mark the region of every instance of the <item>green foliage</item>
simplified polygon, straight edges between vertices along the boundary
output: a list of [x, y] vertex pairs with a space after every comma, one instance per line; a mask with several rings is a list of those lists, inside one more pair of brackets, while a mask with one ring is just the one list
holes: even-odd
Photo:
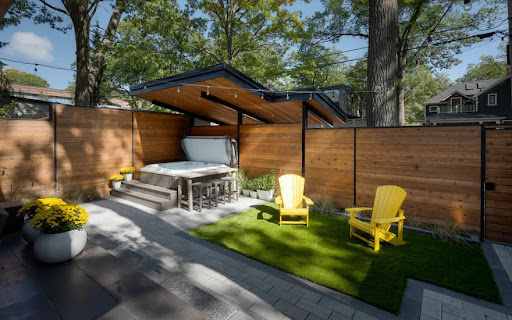
[[49, 88], [49, 83], [44, 79], [36, 75], [17, 70], [18, 69], [7, 69], [4, 71], [7, 79], [10, 83], [14, 84], [32, 86], [47, 88]]
[[278, 186], [278, 184], [275, 178], [275, 172], [276, 171], [272, 170], [270, 172], [264, 175], [257, 177], [252, 180], [254, 185], [252, 185], [255, 190], [261, 190], [268, 191], [276, 189]]
[[468, 64], [466, 74], [461, 78], [456, 81], [475, 81], [491, 79], [506, 77], [507, 66], [504, 57], [496, 57], [488, 55], [480, 56], [480, 62], [475, 64], [473, 63]]
[[[26, 0], [17, 0], [12, 2], [6, 14], [0, 21], [0, 31], [10, 26], [18, 26], [22, 19], [29, 18], [33, 15], [35, 10], [30, 1]], [[7, 44], [7, 43], [0, 41], [0, 48]]]
[[404, 80], [405, 100], [405, 115], [407, 124], [417, 124], [419, 119], [424, 116], [424, 108], [423, 103], [432, 97], [446, 89], [451, 85], [451, 81], [445, 74], [433, 72], [433, 70], [426, 66], [419, 66], [407, 74], [406, 75]]
[[497, 303], [502, 301], [498, 287], [481, 248], [475, 245], [462, 245], [450, 242], [444, 242], [432, 237], [405, 230], [404, 235], [406, 245], [396, 247], [384, 243], [378, 253], [358, 239], [349, 237], [349, 226], [346, 219], [318, 214], [311, 211], [309, 227], [293, 225], [279, 226], [279, 212], [277, 205], [269, 203], [190, 231], [191, 235], [196, 236], [257, 260], [284, 271], [352, 296], [384, 309], [399, 313], [408, 277], [438, 285]]
[[236, 173], [236, 177], [238, 181], [238, 185], [243, 189], [248, 189], [247, 187], [247, 183], [249, 180], [249, 179], [246, 174], [246, 169], [239, 169]]
[[15, 101], [13, 100], [9, 103], [4, 105], [0, 105], [0, 118], [7, 119], [13, 118], [12, 112], [14, 109], [15, 105]]

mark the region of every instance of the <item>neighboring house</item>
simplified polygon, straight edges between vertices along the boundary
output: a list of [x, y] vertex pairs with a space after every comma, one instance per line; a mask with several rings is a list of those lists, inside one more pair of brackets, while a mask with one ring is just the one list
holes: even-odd
[[510, 95], [510, 75], [502, 79], [496, 79], [458, 83], [448, 88], [439, 94], [433, 97], [424, 103], [424, 112], [425, 118], [420, 120], [426, 125], [461, 124], [482, 124], [486, 123], [499, 124], [512, 120], [512, 113]]
[[[42, 101], [46, 101], [54, 103], [64, 104], [69, 105], [73, 105], [73, 93], [67, 90], [56, 89], [22, 85], [11, 84], [11, 89], [10, 93], [12, 96], [27, 99]], [[116, 98], [112, 98], [108, 100], [112, 107], [130, 108], [129, 104], [122, 100]]]
[[334, 102], [351, 118], [361, 118], [359, 110], [355, 110], [350, 108], [352, 105], [353, 95], [353, 91], [351, 87], [346, 85], [339, 85], [337, 86], [323, 87], [319, 89], [321, 90]]

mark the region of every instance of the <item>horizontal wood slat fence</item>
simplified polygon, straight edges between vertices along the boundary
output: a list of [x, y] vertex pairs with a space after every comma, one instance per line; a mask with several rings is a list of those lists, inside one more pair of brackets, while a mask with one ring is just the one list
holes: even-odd
[[172, 114], [100, 108], [94, 108], [54, 105], [50, 121], [36, 120], [0, 119], [0, 136], [2, 140], [0, 147], [0, 200], [8, 199], [19, 194], [35, 194], [43, 196], [51, 194], [54, 189], [54, 183], [65, 190], [78, 186], [85, 191], [95, 187], [103, 196], [108, 193], [108, 179], [110, 175], [117, 174], [121, 167], [134, 165], [138, 172], [145, 164], [183, 160], [185, 156], [181, 148], [181, 138], [189, 133], [189, 117]]
[[[44, 194], [53, 191], [55, 182], [64, 188], [78, 186], [84, 189], [95, 188], [103, 194], [108, 192], [108, 177], [118, 172], [122, 166], [134, 165], [138, 172], [145, 164], [185, 160], [185, 156], [181, 148], [181, 138], [186, 135], [227, 135], [239, 140], [240, 167], [247, 169], [251, 178], [275, 169], [277, 177], [287, 173], [302, 174], [303, 167], [306, 180], [306, 193], [314, 199], [328, 196], [339, 207], [371, 206], [377, 186], [391, 183], [403, 187], [408, 194], [404, 207], [407, 216], [452, 223], [485, 237], [490, 240], [512, 243], [512, 126], [478, 126], [308, 129], [303, 132], [302, 124], [277, 124], [205, 127], [190, 127], [190, 117], [171, 114], [100, 108], [90, 108], [53, 105], [51, 121], [17, 120], [0, 119], [0, 201], [22, 193]], [[484, 181], [487, 191], [483, 192]]]
[[[339, 207], [372, 206], [376, 188], [381, 185], [394, 184], [403, 187], [408, 194], [404, 207], [407, 215], [427, 221], [440, 221], [454, 224], [475, 234], [481, 235], [482, 203], [482, 147], [486, 155], [487, 180], [496, 184], [496, 190], [487, 192], [487, 210], [486, 239], [512, 243], [512, 130], [500, 130], [511, 126], [488, 126], [487, 141], [482, 140], [482, 126], [474, 126], [373, 128], [306, 129], [305, 134], [305, 163], [306, 193], [315, 200], [327, 196]], [[240, 125], [240, 167], [248, 170], [248, 175], [253, 177], [275, 169], [277, 176], [287, 173], [301, 174], [302, 124], [273, 124], [269, 125]], [[237, 126], [218, 127], [191, 127], [192, 135], [228, 135], [237, 138]]]

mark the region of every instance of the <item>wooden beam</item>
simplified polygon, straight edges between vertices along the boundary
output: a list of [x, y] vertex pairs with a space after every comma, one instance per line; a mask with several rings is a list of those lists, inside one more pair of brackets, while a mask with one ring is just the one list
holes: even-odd
[[335, 126], [334, 125], [334, 124], [331, 120], [326, 117], [315, 108], [311, 105], [305, 102], [303, 103], [307, 105], [309, 111], [310, 111], [325, 122], [331, 127]]
[[239, 107], [220, 98], [202, 91], [201, 94], [201, 98], [203, 98], [212, 102], [219, 104], [236, 111], [241, 112], [246, 115], [256, 120], [260, 121], [264, 123], [269, 123], [269, 121], [265, 119], [264, 119], [259, 116]]
[[167, 104], [163, 102], [156, 100], [152, 100], [151, 103], [158, 106], [171, 110], [176, 111], [182, 113], [191, 117], [193, 117], [207, 121], [216, 123], [220, 125], [227, 125], [229, 124], [215, 119], [204, 116], [191, 112], [175, 106]]

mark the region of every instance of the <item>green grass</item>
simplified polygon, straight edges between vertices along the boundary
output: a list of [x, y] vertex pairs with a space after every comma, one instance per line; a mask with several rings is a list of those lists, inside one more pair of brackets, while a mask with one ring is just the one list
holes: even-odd
[[346, 219], [310, 213], [310, 228], [300, 225], [278, 225], [279, 213], [275, 204], [269, 203], [229, 217], [211, 224], [192, 230], [190, 234], [217, 244], [287, 272], [360, 299], [381, 308], [398, 313], [406, 286], [406, 278], [413, 278], [435, 284], [497, 303], [503, 302], [489, 266], [480, 247], [473, 245], [463, 245], [439, 240], [429, 236], [405, 231], [404, 239], [408, 244], [397, 247], [382, 243], [380, 252], [375, 253], [372, 248], [356, 238], [349, 238], [349, 227]]

